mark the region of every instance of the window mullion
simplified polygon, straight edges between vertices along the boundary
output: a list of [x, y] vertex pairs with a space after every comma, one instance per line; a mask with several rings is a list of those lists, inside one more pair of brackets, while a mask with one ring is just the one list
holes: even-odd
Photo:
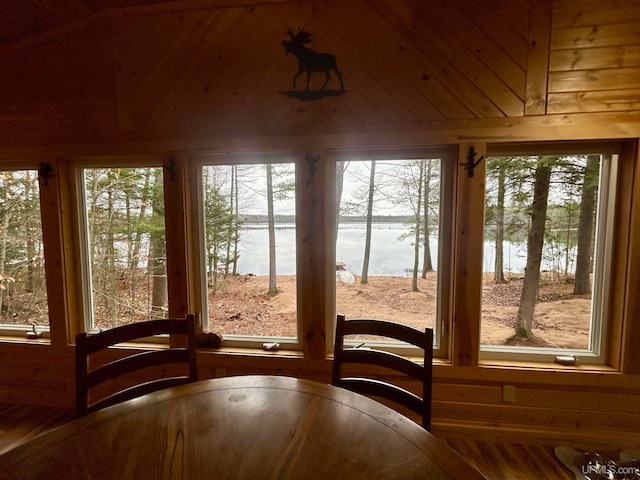
[[466, 162], [468, 150], [472, 145], [477, 153], [476, 158], [486, 155], [486, 144], [460, 144], [459, 149], [459, 167], [457, 189], [456, 224], [454, 228], [455, 250], [456, 254], [454, 276], [454, 316], [452, 337], [452, 360], [455, 365], [473, 366], [478, 364], [480, 335], [483, 247], [484, 209], [484, 187], [486, 168], [486, 161], [479, 162], [472, 177], [462, 166]]

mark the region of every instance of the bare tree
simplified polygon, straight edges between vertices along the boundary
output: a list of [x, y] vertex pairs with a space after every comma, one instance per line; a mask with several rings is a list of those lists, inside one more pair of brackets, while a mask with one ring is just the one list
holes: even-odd
[[533, 339], [532, 328], [534, 310], [538, 292], [540, 271], [542, 255], [550, 180], [551, 176], [551, 159], [547, 157], [538, 157], [536, 166], [533, 197], [531, 212], [531, 225], [527, 242], [527, 260], [523, 286], [515, 324], [515, 336]]
[[420, 228], [421, 220], [420, 222], [421, 211], [422, 193], [424, 173], [424, 160], [419, 160], [419, 173], [417, 183], [418, 187], [417, 198], [417, 206], [415, 210], [415, 228], [414, 251], [414, 261], [412, 279], [412, 291], [416, 292], [419, 291], [418, 286], [419, 253], [420, 247]]
[[368, 271], [370, 255], [371, 242], [373, 209], [375, 186], [375, 168], [376, 162], [372, 159], [370, 167], [370, 172], [368, 196], [366, 223], [365, 246], [363, 264], [360, 283], [363, 284], [368, 284]]
[[276, 271], [276, 256], [275, 233], [274, 202], [274, 197], [272, 171], [272, 165], [267, 163], [266, 168], [267, 190], [267, 209], [269, 240], [269, 293], [273, 294], [277, 293]]
[[429, 271], [433, 271], [433, 265], [431, 256], [431, 252], [429, 244], [430, 236], [430, 227], [429, 223], [430, 219], [430, 210], [432, 187], [431, 187], [433, 163], [433, 160], [424, 160], [426, 163], [426, 172], [424, 176], [423, 197], [424, 236], [423, 264], [421, 278], [426, 280], [427, 272]]

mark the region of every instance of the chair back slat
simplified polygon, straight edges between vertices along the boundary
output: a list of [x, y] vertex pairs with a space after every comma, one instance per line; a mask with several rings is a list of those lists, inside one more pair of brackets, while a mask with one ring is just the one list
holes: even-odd
[[[190, 314], [182, 319], [164, 319], [147, 321], [121, 326], [91, 335], [84, 332], [76, 335], [76, 413], [78, 417], [97, 410], [162, 388], [197, 381], [195, 315]], [[124, 343], [138, 341], [158, 335], [186, 335], [186, 346], [162, 348], [141, 351], [133, 349], [131, 354], [100, 365], [95, 368], [90, 368], [92, 357], [109, 348]], [[161, 365], [176, 365], [175, 371], [180, 373], [150, 381], [143, 381], [120, 390], [97, 401], [90, 402], [91, 389], [108, 381], [147, 368]]]
[[[433, 347], [433, 329], [427, 328], [422, 331], [400, 324], [384, 320], [364, 319], [355, 319], [347, 321], [344, 315], [337, 315], [336, 333], [332, 374], [332, 384], [369, 396], [383, 398], [413, 411], [421, 416], [421, 426], [430, 431], [431, 423], [432, 371]], [[370, 346], [345, 349], [344, 339], [347, 334], [377, 338], [392, 338], [420, 348], [423, 352], [422, 363], [415, 362], [408, 358]], [[421, 396], [407, 390], [387, 379], [393, 377], [383, 371], [379, 378], [344, 376], [342, 367], [346, 364], [354, 364], [376, 366], [422, 382]]]

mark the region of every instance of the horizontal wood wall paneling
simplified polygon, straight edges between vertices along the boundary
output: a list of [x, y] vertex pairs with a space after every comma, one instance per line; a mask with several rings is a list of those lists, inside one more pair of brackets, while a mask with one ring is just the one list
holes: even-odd
[[612, 90], [597, 92], [561, 93], [552, 93], [548, 95], [547, 105], [547, 110], [549, 114], [564, 113], [593, 112], [601, 112], [605, 110], [612, 111], [637, 111], [640, 107], [640, 87], [639, 89], [617, 90]]
[[579, 26], [589, 26], [603, 24], [619, 24], [634, 21], [640, 22], [640, 10], [635, 0], [590, 0], [587, 2], [579, 0], [554, 0], [554, 8], [553, 23], [556, 28]]
[[615, 412], [611, 410], [598, 412], [566, 409], [523, 407], [517, 406], [458, 403], [449, 402], [443, 403], [435, 401], [432, 406], [433, 417], [444, 421], [451, 420], [460, 420], [480, 422], [490, 419], [497, 424], [539, 426], [553, 426], [559, 429], [566, 428], [590, 430], [605, 430], [635, 434], [637, 438], [637, 442], [640, 443], [640, 435], [637, 431], [637, 426], [640, 421], [640, 414], [632, 414]]
[[591, 48], [624, 45], [636, 45], [640, 44], [640, 31], [638, 27], [639, 22], [629, 22], [631, 23], [617, 24], [613, 25], [607, 24], [598, 24], [590, 26], [567, 28], [553, 28], [551, 43], [551, 50], [570, 48]]
[[[442, 403], [457, 403], [502, 405], [508, 408], [513, 406], [565, 410], [576, 410], [576, 397], [583, 394], [585, 387], [571, 387], [573, 388], [520, 384], [514, 378], [510, 384], [514, 385], [516, 390], [516, 401], [512, 403], [503, 403], [502, 396], [502, 386], [506, 384], [489, 384], [477, 385], [460, 383], [450, 384], [435, 382], [433, 399]], [[579, 410], [603, 413], [609, 411], [609, 405], [616, 405], [616, 411], [622, 414], [626, 413], [640, 415], [640, 405], [637, 401], [637, 397], [633, 392], [623, 393], [611, 393], [605, 389], [589, 388], [589, 395], [580, 399]]]
[[607, 90], [618, 90], [622, 88], [629, 89], [636, 89], [640, 88], [640, 67], [635, 67], [631, 68], [559, 72], [550, 72], [549, 77], [549, 93], [568, 92], [583, 92]]
[[626, 68], [636, 67], [640, 66], [640, 45], [620, 45], [618, 46], [591, 48], [572, 48], [550, 51], [549, 70], [553, 72], [562, 71], [567, 71], [609, 69]]

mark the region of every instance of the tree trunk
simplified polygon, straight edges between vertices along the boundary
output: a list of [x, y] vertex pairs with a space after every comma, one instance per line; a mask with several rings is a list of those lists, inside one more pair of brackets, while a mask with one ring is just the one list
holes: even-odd
[[505, 169], [502, 161], [497, 162], [498, 174], [498, 187], [496, 211], [496, 231], [495, 238], [496, 244], [495, 255], [494, 278], [494, 283], [505, 283], [503, 266], [504, 262], [504, 212], [505, 190]]
[[346, 169], [345, 165], [345, 161], [337, 161], [336, 164], [336, 190], [335, 194], [336, 206], [335, 233], [335, 241], [337, 242], [340, 217], [341, 201], [343, 189], [344, 179], [344, 174]]
[[2, 228], [0, 238], [0, 293], [0, 319], [2, 316], [2, 312], [4, 311], [5, 295], [5, 288], [7, 288], [8, 282], [8, 276], [6, 273], [6, 266], [8, 242], [8, 238], [10, 219], [10, 209], [9, 207], [11, 198], [10, 189], [12, 175], [11, 172], [5, 172], [3, 175], [4, 182], [3, 183], [4, 208], [2, 212], [3, 216], [2, 221]]
[[273, 192], [272, 167], [271, 163], [266, 165], [267, 183], [268, 235], [269, 241], [269, 293], [273, 294], [277, 293], [276, 270], [276, 256], [275, 233], [274, 205]]
[[238, 255], [239, 243], [238, 220], [239, 216], [239, 212], [238, 175], [238, 170], [236, 164], [232, 168], [233, 174], [232, 176], [234, 180], [234, 192], [235, 211], [232, 207], [231, 215], [233, 226], [232, 234], [233, 242], [233, 263], [232, 274], [235, 275], [237, 274], [237, 266], [239, 254]]
[[372, 229], [372, 217], [374, 196], [375, 184], [375, 167], [376, 163], [373, 159], [371, 163], [369, 188], [368, 197], [367, 214], [366, 227], [365, 246], [363, 264], [360, 283], [363, 284], [368, 284], [368, 269], [370, 258], [371, 239]]
[[577, 242], [577, 249], [576, 268], [574, 288], [574, 294], [588, 294], [591, 290], [591, 282], [590, 278], [591, 266], [594, 214], [597, 186], [599, 163], [600, 157], [597, 155], [588, 155], [585, 168], [583, 186], [581, 198]]
[[152, 207], [152, 222], [150, 232], [150, 246], [149, 273], [152, 278], [152, 293], [150, 318], [165, 318], [167, 310], [166, 307], [168, 303], [168, 291], [166, 271], [166, 247], [164, 230], [163, 226], [164, 212], [164, 207], [162, 191], [162, 186], [161, 171], [156, 168], [154, 176], [154, 191]]
[[421, 204], [422, 198], [422, 191], [424, 172], [424, 161], [419, 161], [418, 191], [417, 197], [418, 201], [415, 213], [415, 228], [414, 251], [414, 261], [412, 277], [412, 292], [419, 292], [418, 285], [419, 255], [420, 245]]
[[[229, 212], [227, 228], [226, 258], [225, 267], [225, 277], [227, 277], [229, 273], [229, 268], [232, 261], [231, 258], [231, 246], [233, 241], [234, 233], [233, 235], [234, 228], [233, 221], [234, 199], [235, 186], [234, 181], [235, 166], [232, 166], [231, 171], [231, 186], [229, 198]], [[270, 171], [266, 174], [269, 175]]]
[[424, 224], [424, 236], [423, 266], [421, 278], [426, 279], [427, 273], [429, 271], [433, 271], [433, 266], [429, 243], [430, 238], [429, 227], [429, 213], [431, 189], [432, 167], [432, 160], [425, 160], [427, 163], [427, 169], [424, 182], [424, 196], [423, 194], [424, 202], [423, 210]]
[[515, 327], [515, 333], [517, 337], [533, 338], [532, 328], [534, 309], [537, 298], [544, 237], [551, 170], [548, 157], [539, 157], [536, 167], [531, 219], [531, 225], [527, 245], [527, 259], [523, 287]]

